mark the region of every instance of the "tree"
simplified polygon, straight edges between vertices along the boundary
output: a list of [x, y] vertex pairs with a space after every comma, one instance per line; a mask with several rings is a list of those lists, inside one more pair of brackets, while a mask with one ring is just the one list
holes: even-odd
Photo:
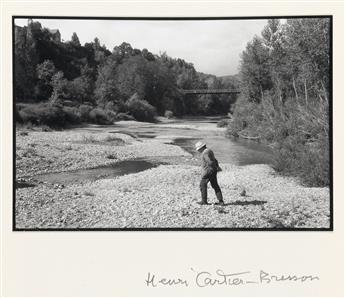
[[16, 26], [15, 35], [15, 75], [16, 87], [15, 87], [17, 99], [29, 101], [33, 100], [35, 97], [36, 66], [39, 62], [39, 56], [37, 52], [37, 37], [41, 29], [41, 24], [30, 20], [28, 22], [28, 26], [21, 28]]
[[310, 19], [292, 19], [287, 21], [286, 30], [286, 49], [289, 55], [290, 64], [294, 65], [295, 67], [293, 71], [296, 75], [296, 84], [300, 94], [302, 94], [306, 103], [312, 98], [323, 98], [324, 100], [328, 100], [329, 94], [329, 79], [330, 55], [330, 42], [329, 37], [330, 28], [329, 19], [323, 18], [312, 18]]
[[284, 39], [281, 25], [279, 19], [270, 19], [262, 32], [263, 44], [268, 48], [269, 52], [269, 64], [270, 74], [274, 90], [279, 101], [276, 105], [280, 105], [280, 108], [286, 98], [286, 86], [284, 85], [286, 70], [286, 52], [283, 47]]
[[42, 80], [45, 84], [49, 84], [53, 75], [57, 72], [53, 62], [49, 60], [45, 60], [44, 62], [38, 65], [37, 66], [37, 75], [38, 79]]
[[14, 56], [14, 63], [15, 85], [15, 92], [16, 100], [25, 100], [30, 93], [33, 94], [33, 79], [31, 75], [26, 71], [28, 67], [27, 65], [29, 61], [27, 60], [26, 55], [26, 35], [27, 29], [26, 27], [22, 28], [15, 25]]
[[71, 97], [71, 99], [80, 103], [87, 102], [93, 102], [93, 96], [95, 85], [94, 81], [95, 81], [93, 70], [87, 65], [86, 65], [81, 68], [81, 75], [70, 82], [70, 88], [69, 86]]
[[118, 63], [120, 64], [126, 58], [128, 58], [135, 53], [132, 47], [129, 43], [123, 42], [121, 45], [117, 46], [115, 46], [112, 53], [117, 62]]
[[264, 92], [271, 89], [272, 83], [269, 65], [269, 50], [264, 45], [262, 40], [256, 35], [253, 40], [247, 44], [246, 50], [242, 53], [241, 60], [241, 81], [242, 83], [241, 88], [243, 92], [248, 98], [250, 100], [258, 103], [262, 100]]
[[37, 77], [39, 80], [36, 86], [36, 93], [37, 97], [44, 100], [48, 99], [51, 95], [53, 89], [51, 81], [53, 76], [57, 71], [52, 61], [48, 60], [45, 60], [44, 62], [38, 65], [37, 65], [36, 69], [37, 73]]
[[285, 25], [281, 25], [279, 20], [269, 20], [263, 31], [261, 37], [256, 37], [249, 43], [242, 55], [241, 64], [241, 95], [235, 106], [234, 116], [229, 128], [229, 133], [237, 136], [241, 134], [254, 136], [266, 142], [274, 144], [276, 155], [275, 169], [289, 174], [294, 173], [303, 178], [306, 183], [317, 186], [329, 184], [329, 122], [328, 116], [329, 108], [328, 101], [330, 85], [329, 77], [330, 57], [330, 47], [329, 40], [330, 26], [328, 18], [304, 18], [302, 19], [288, 19]]
[[103, 106], [110, 102], [114, 104], [118, 104], [120, 100], [119, 93], [116, 83], [115, 78], [117, 66], [118, 65], [115, 58], [111, 54], [107, 59], [103, 65], [98, 69], [98, 74], [95, 86], [95, 90], [94, 92], [96, 100], [98, 105]]
[[146, 60], [150, 61], [154, 61], [155, 59], [154, 55], [145, 48], [142, 50], [142, 55]]
[[74, 31], [71, 38], [71, 43], [76, 47], [80, 47], [81, 45], [78, 37], [76, 33]]
[[[117, 67], [115, 77], [115, 83], [121, 95], [122, 100], [127, 100], [132, 94], [137, 93], [140, 98], [146, 98], [145, 89], [147, 81], [147, 61], [141, 56], [132, 56], [122, 61], [122, 63]], [[115, 54], [117, 59], [117, 54]]]
[[66, 99], [68, 99], [68, 83], [67, 79], [64, 78], [64, 75], [62, 71], [58, 71], [57, 73], [52, 76], [51, 83], [53, 90], [50, 100], [52, 104], [60, 104]]
[[140, 98], [140, 96], [136, 93], [135, 92], [128, 100], [126, 104], [127, 109], [134, 118], [139, 121], [146, 121], [153, 122], [155, 118], [156, 112], [156, 111], [155, 107], [151, 105], [146, 101]]
[[106, 60], [106, 57], [110, 55], [110, 53], [106, 48], [105, 46], [101, 46], [100, 44], [100, 40], [96, 37], [93, 42], [92, 45], [94, 56], [93, 58], [95, 62], [99, 65], [103, 64]]

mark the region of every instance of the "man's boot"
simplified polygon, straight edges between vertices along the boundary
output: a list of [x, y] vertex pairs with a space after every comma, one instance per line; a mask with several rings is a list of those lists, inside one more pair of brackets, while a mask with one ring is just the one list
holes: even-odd
[[207, 196], [204, 196], [204, 194], [202, 194], [202, 198], [201, 201], [197, 202], [197, 204], [202, 205], [207, 205], [208, 204], [207, 200]]
[[224, 205], [223, 197], [221, 192], [217, 192], [219, 193], [216, 193], [216, 198], [217, 196], [218, 202], [214, 204], [219, 205]]
[[197, 204], [202, 205], [208, 205], [208, 203], [203, 201], [198, 201]]

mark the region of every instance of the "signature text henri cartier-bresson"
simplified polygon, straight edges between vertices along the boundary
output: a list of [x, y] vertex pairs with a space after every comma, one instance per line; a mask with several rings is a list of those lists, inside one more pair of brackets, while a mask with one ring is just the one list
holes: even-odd
[[223, 270], [219, 269], [214, 272], [202, 271], [197, 271], [191, 268], [194, 276], [189, 279], [182, 277], [163, 277], [149, 271], [145, 279], [147, 287], [172, 286], [184, 286], [182, 287], [196, 286], [201, 288], [205, 287], [224, 286], [238, 286], [250, 284], [267, 284], [287, 282], [298, 282], [300, 283], [317, 281], [321, 279], [316, 275], [275, 274], [262, 270], [255, 272], [248, 271], [238, 272], [224, 272]]

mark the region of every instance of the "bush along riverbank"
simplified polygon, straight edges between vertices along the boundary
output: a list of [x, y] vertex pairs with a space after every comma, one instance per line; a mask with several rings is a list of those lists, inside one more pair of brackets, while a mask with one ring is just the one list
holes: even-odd
[[330, 182], [330, 147], [329, 142], [330, 82], [329, 72], [330, 64], [329, 20], [323, 19], [292, 19], [281, 25], [279, 20], [269, 20], [260, 37], [256, 36], [252, 41], [247, 44], [246, 50], [242, 53], [240, 70], [241, 94], [232, 110], [233, 114], [232, 120], [228, 125], [228, 135], [236, 137], [242, 137], [259, 140], [272, 146], [276, 152], [275, 170], [284, 174], [300, 177], [307, 186], [328, 186]]
[[[320, 107], [291, 107], [286, 107], [289, 113], [284, 116], [280, 115], [276, 115], [267, 121], [260, 121], [249, 119], [248, 121], [244, 120], [250, 118], [240, 112], [235, 114], [232, 121], [227, 125], [227, 134], [229, 137], [242, 138], [258, 141], [270, 146], [274, 152], [274, 157], [273, 166], [276, 171], [284, 175], [299, 177], [304, 184], [308, 186], [329, 186], [330, 180], [330, 151], [328, 124], [327, 114], [328, 112], [328, 106]], [[255, 114], [258, 118], [262, 116], [260, 109], [259, 104], [253, 104], [257, 108]]]
[[75, 103], [69, 106], [64, 102], [46, 102], [26, 104], [16, 104], [15, 119], [18, 124], [33, 126], [46, 126], [54, 129], [65, 128], [72, 125], [77, 125], [82, 123], [86, 123], [106, 125], [112, 124], [116, 121], [129, 120], [133, 120], [149, 122], [155, 122], [157, 114], [155, 108], [145, 101], [140, 99], [136, 94], [130, 98], [126, 104], [122, 106], [121, 110], [115, 111], [111, 108], [88, 104], [81, 104]]

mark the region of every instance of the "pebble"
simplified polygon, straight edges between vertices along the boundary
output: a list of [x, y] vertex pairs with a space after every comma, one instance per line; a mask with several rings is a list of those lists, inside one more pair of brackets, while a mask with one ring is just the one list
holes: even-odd
[[[200, 167], [186, 162], [176, 165], [162, 165], [139, 173], [122, 176], [115, 179], [103, 179], [96, 181], [86, 181], [81, 184], [40, 183], [34, 188], [36, 192], [33, 196], [33, 188], [17, 188], [16, 212], [16, 222], [18, 228], [76, 227], [87, 228], [101, 227], [106, 228], [133, 227], [140, 228], [144, 227], [181, 228], [213, 227], [244, 228], [252, 227], [261, 228], [286, 226], [314, 228], [329, 227], [329, 188], [304, 188], [295, 179], [276, 175], [272, 168], [267, 165], [238, 166], [227, 164], [222, 165], [223, 171], [219, 173], [218, 179], [227, 206], [214, 209], [214, 205], [200, 206], [195, 203], [200, 200], [199, 180], [200, 176]], [[47, 159], [27, 158], [17, 161], [18, 172], [22, 176], [32, 176], [40, 172], [63, 171], [82, 168], [88, 168], [106, 164], [109, 160], [103, 155], [115, 153], [122, 160], [132, 157], [156, 156], [164, 154], [173, 156], [190, 156], [179, 147], [151, 141], [140, 143], [127, 136], [132, 145], [107, 147], [97, 143], [87, 145], [78, 143], [87, 133], [64, 132], [33, 132], [25, 137], [19, 136], [17, 141], [21, 148], [25, 148], [28, 143], [42, 142], [43, 146], [37, 146], [33, 149]], [[66, 150], [63, 155], [57, 148], [66, 141], [69, 136], [75, 150]], [[209, 202], [212, 204], [217, 201], [210, 185], [208, 189]], [[102, 141], [108, 133], [98, 133], [95, 137]], [[51, 165], [46, 160], [52, 160]], [[36, 164], [36, 171], [32, 169]]]

